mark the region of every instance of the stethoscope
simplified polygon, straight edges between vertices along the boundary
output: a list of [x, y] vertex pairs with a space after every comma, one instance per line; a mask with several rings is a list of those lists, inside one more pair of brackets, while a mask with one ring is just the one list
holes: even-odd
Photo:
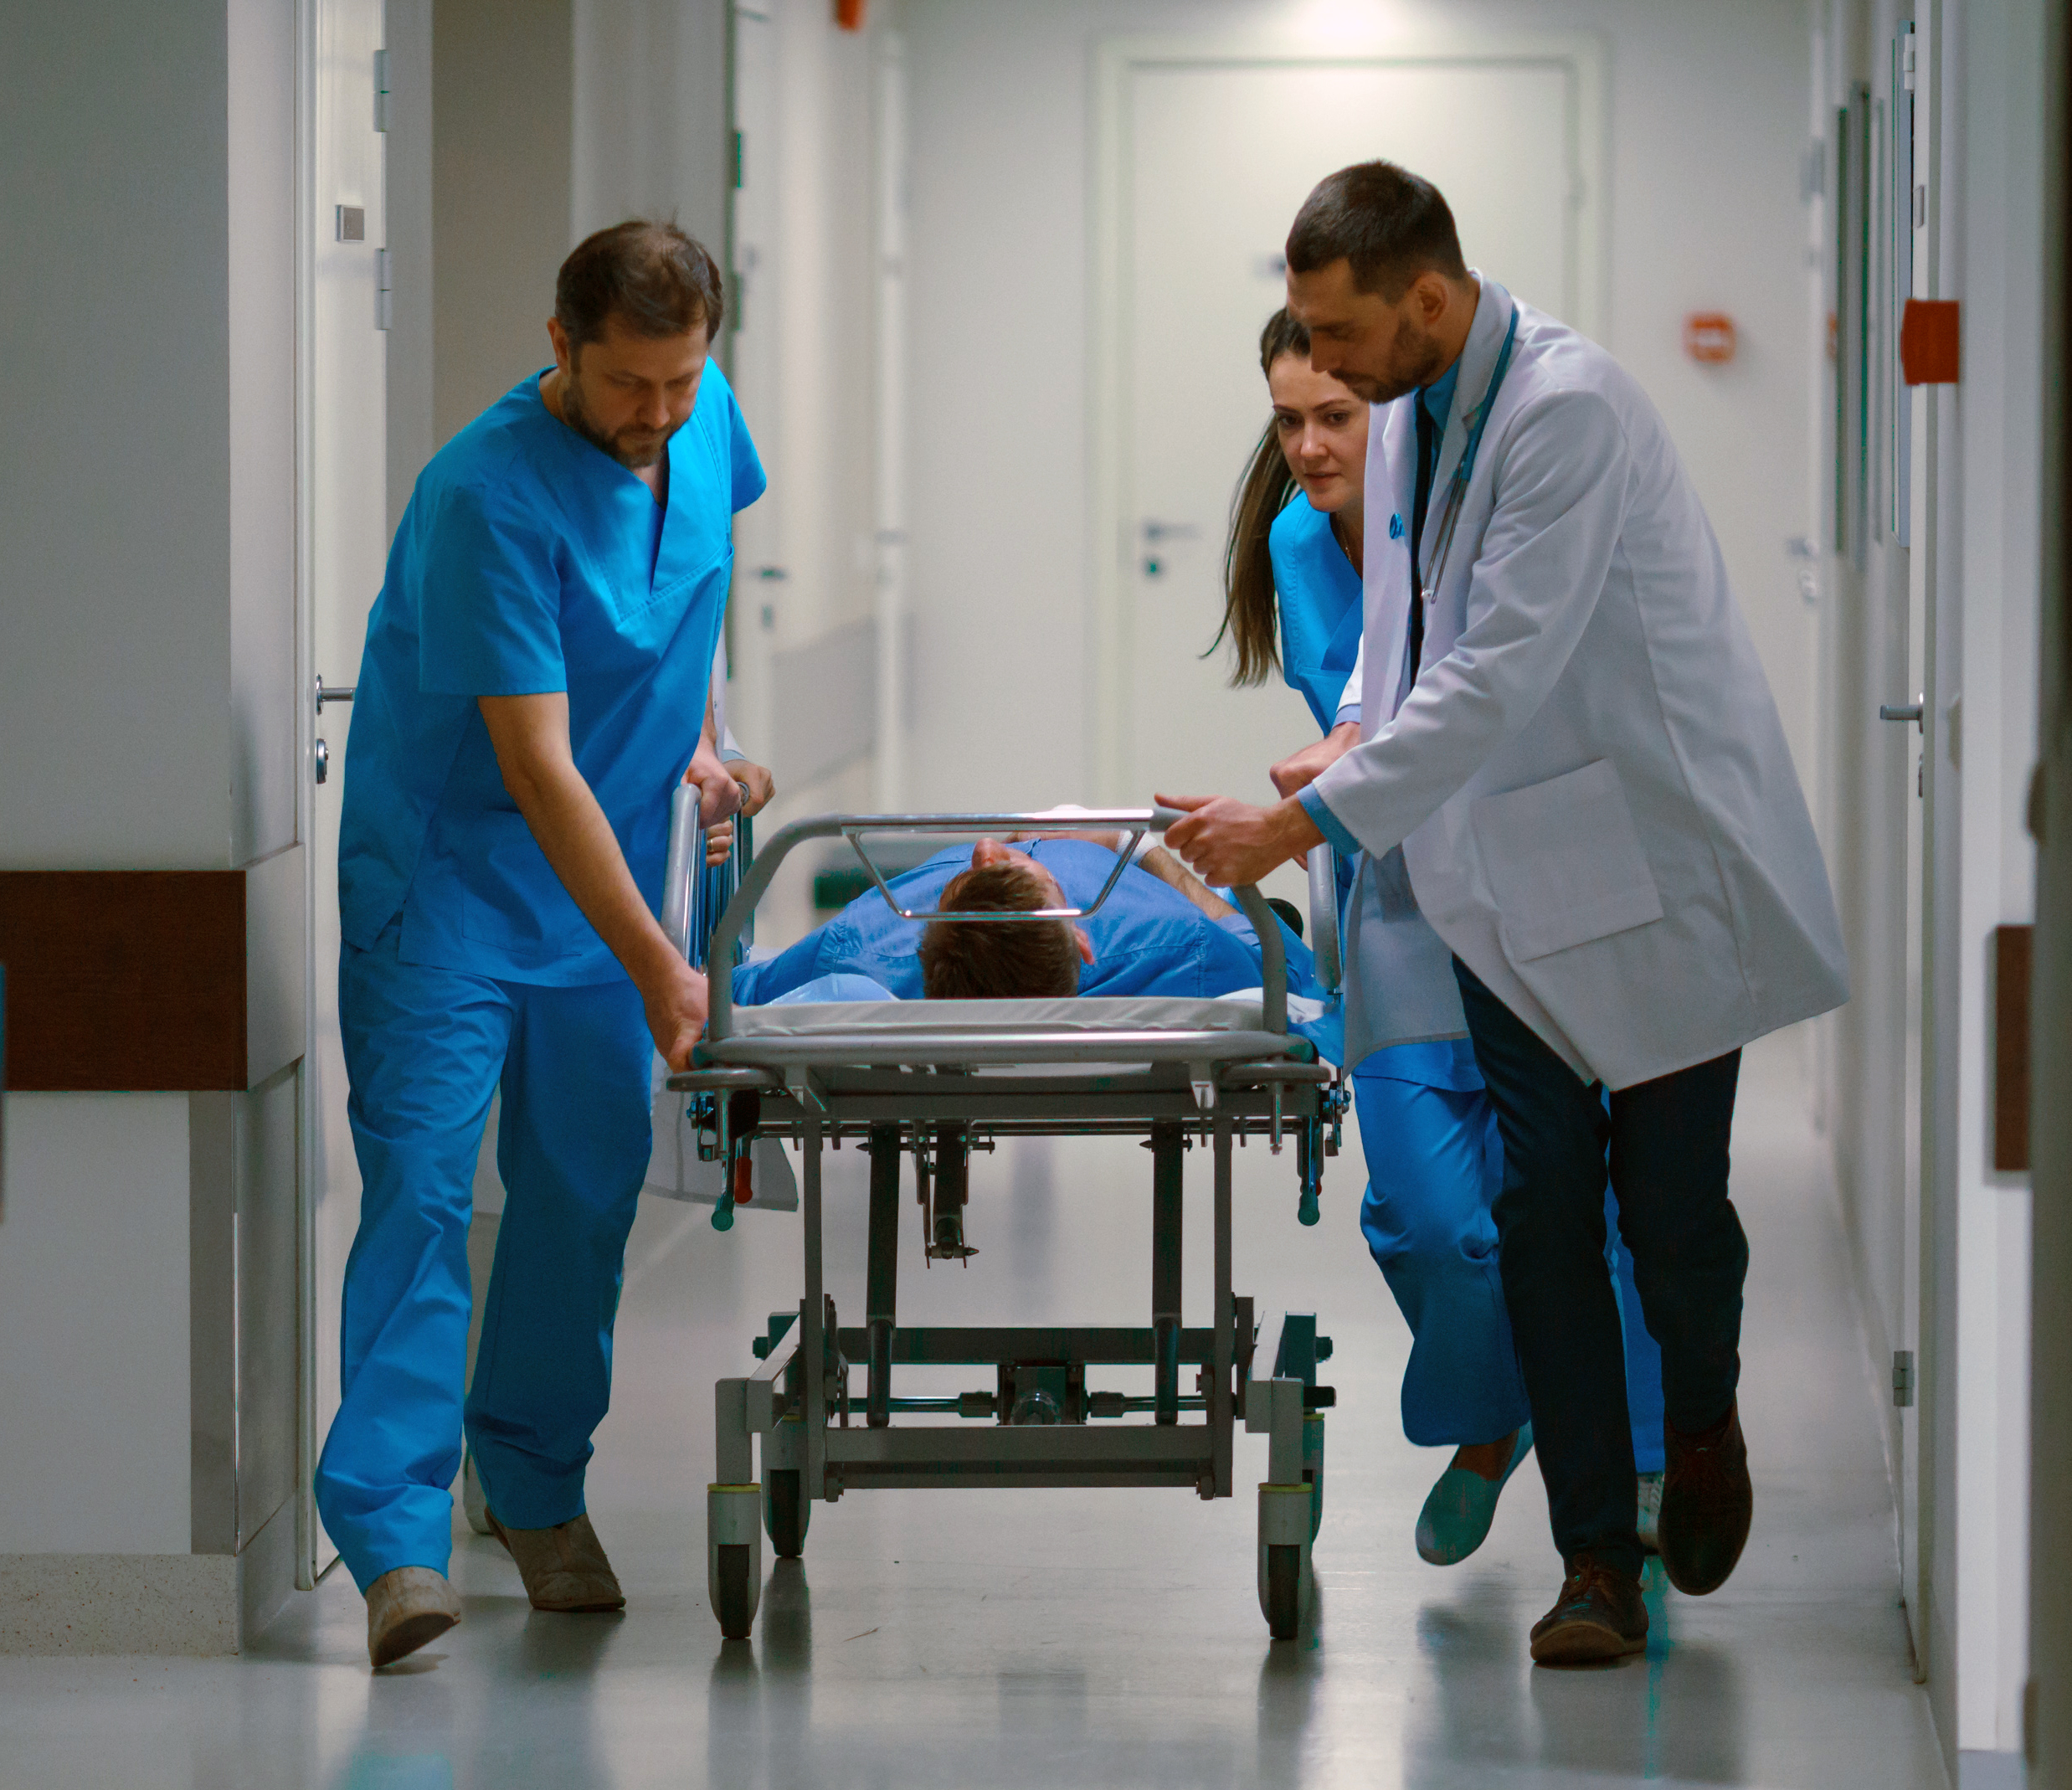
[[1429, 605], [1443, 579], [1444, 570], [1478, 450], [1498, 392], [1507, 371], [1518, 326], [1518, 306], [1514, 303], [1511, 318], [1494, 369], [1478, 406], [1467, 445], [1448, 485], [1430, 555], [1433, 568], [1429, 579], [1416, 576], [1419, 568], [1412, 565], [1420, 600]]

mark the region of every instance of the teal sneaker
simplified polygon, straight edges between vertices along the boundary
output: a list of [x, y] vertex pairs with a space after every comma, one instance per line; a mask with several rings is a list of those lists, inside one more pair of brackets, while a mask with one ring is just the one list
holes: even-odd
[[1450, 1466], [1442, 1473], [1426, 1499], [1416, 1528], [1416, 1546], [1421, 1558], [1435, 1566], [1455, 1565], [1472, 1556], [1487, 1537], [1503, 1488], [1532, 1448], [1532, 1428], [1529, 1422], [1518, 1431], [1511, 1458], [1502, 1478], [1494, 1482], [1471, 1470]]

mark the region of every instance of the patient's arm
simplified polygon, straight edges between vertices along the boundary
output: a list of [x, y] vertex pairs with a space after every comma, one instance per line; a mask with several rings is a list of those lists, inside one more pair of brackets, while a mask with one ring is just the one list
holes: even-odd
[[1209, 918], [1218, 920], [1237, 915], [1240, 911], [1216, 894], [1162, 846], [1151, 846], [1138, 861], [1142, 868], [1183, 894]]
[[[1221, 898], [1162, 846], [1149, 846], [1136, 861], [1141, 867], [1183, 895], [1210, 918], [1218, 920], [1239, 914], [1239, 910]], [[1119, 855], [1129, 850], [1132, 836], [1129, 830], [1027, 831], [1009, 836], [1013, 841], [1066, 838], [1094, 844]]]

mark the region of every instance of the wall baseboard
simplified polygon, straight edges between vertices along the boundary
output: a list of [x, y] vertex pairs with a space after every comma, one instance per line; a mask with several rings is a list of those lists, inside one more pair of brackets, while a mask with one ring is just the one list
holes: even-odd
[[199, 1656], [233, 1655], [239, 1650], [240, 1596], [239, 1561], [232, 1556], [183, 1554], [0, 1554], [0, 1654], [39, 1655], [126, 1654]]

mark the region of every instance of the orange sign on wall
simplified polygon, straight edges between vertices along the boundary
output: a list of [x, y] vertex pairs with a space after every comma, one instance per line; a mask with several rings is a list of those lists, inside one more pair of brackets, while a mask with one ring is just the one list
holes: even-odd
[[1684, 344], [1686, 353], [1694, 361], [1705, 364], [1724, 364], [1734, 359], [1737, 345], [1735, 327], [1731, 318], [1724, 313], [1694, 312], [1686, 316], [1684, 326]]

